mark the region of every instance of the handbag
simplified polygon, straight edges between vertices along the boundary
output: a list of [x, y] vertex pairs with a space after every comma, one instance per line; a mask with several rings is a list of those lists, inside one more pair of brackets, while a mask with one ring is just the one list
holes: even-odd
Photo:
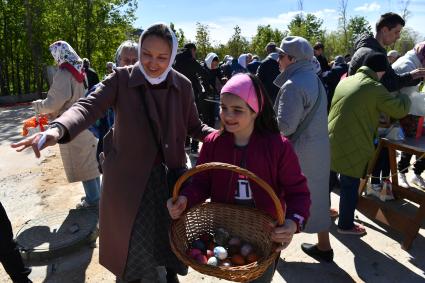
[[[143, 91], [142, 87], [140, 87], [141, 94], [142, 98], [142, 101], [144, 105], [145, 111], [144, 111], [148, 120], [149, 127], [153, 135], [156, 144], [160, 152], [163, 161], [162, 164], [165, 170], [167, 186], [169, 191], [169, 196], [171, 196], [173, 189], [173, 188], [179, 177], [183, 175], [188, 169], [185, 165], [185, 167], [172, 168], [171, 170], [165, 163], [165, 157], [160, 140], [157, 139], [157, 136], [153, 126], [151, 117], [148, 112], [147, 102], [146, 101], [146, 97]], [[157, 111], [157, 109], [154, 110]]]

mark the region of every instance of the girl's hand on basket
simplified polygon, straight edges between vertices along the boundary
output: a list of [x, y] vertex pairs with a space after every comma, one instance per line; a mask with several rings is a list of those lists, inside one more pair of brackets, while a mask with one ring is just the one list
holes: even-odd
[[51, 128], [41, 133], [37, 133], [16, 143], [11, 143], [11, 147], [16, 149], [17, 152], [20, 152], [29, 147], [32, 147], [36, 157], [39, 158], [40, 156], [40, 151], [48, 146], [52, 146], [56, 144], [59, 138], [60, 134], [58, 128]]
[[289, 245], [292, 240], [294, 234], [297, 230], [297, 225], [294, 221], [290, 219], [286, 219], [286, 220], [283, 226], [279, 226], [275, 227], [272, 233], [272, 240], [280, 244], [276, 250], [276, 252], [278, 252], [284, 249]]
[[187, 207], [187, 197], [185, 196], [179, 196], [176, 202], [174, 204], [172, 198], [170, 198], [167, 202], [167, 207], [169, 211], [169, 213], [172, 219], [178, 219]]

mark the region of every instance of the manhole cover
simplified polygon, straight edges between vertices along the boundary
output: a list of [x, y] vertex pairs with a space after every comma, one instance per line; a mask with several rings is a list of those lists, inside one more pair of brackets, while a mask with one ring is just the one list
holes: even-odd
[[16, 240], [22, 252], [22, 255], [27, 259], [47, 259], [63, 255], [88, 242], [95, 240], [97, 236], [97, 222], [98, 218], [95, 211], [84, 209], [78, 210], [74, 209], [66, 213], [61, 213], [44, 216], [40, 218], [28, 221], [17, 233]]

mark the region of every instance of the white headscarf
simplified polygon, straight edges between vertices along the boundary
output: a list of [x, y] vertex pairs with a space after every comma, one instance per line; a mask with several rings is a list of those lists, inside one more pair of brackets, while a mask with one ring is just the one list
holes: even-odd
[[247, 54], [241, 54], [238, 59], [238, 62], [242, 67], [246, 69], [247, 67], [246, 58], [247, 60]]
[[[161, 23], [156, 23], [158, 24], [154, 24], [146, 29], [141, 35], [139, 39], [138, 54], [139, 64], [139, 68], [148, 82], [153, 85], [156, 85], [161, 83], [166, 79], [168, 74], [171, 69], [175, 59], [177, 51], [178, 45], [178, 43], [175, 35], [173, 31], [165, 24]], [[160, 75], [159, 76], [154, 78], [149, 76], [145, 71], [142, 64], [140, 59], [141, 56], [142, 40], [146, 32], [152, 27], [157, 25], [161, 25], [161, 24], [166, 26], [166, 27], [169, 31], [172, 37], [172, 47], [171, 54], [168, 66], [166, 70]]]
[[212, 70], [211, 69], [212, 62], [214, 58], [218, 58], [217, 54], [212, 52], [210, 54], [209, 52], [205, 58], [205, 63], [208, 68], [208, 69]]
[[57, 41], [50, 45], [49, 49], [54, 59], [59, 66], [65, 62], [70, 64], [71, 65], [80, 73], [82, 72], [83, 64], [83, 62], [76, 52], [67, 42], [63, 41]]

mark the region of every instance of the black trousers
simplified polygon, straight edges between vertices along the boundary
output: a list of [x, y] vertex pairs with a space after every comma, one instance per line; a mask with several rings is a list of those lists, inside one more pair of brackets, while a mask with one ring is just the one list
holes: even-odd
[[[398, 163], [398, 169], [400, 173], [406, 173], [408, 172], [408, 168], [407, 167], [409, 166], [412, 155], [412, 154], [401, 152], [401, 155], [400, 160]], [[422, 173], [425, 169], [425, 159], [421, 159], [414, 164], [413, 169], [414, 173], [417, 175], [421, 175]]]
[[31, 269], [25, 268], [20, 254], [13, 239], [12, 227], [8, 217], [4, 208], [0, 201], [0, 260], [5, 270], [11, 278], [13, 282], [22, 283], [27, 282], [31, 282], [27, 277]]
[[374, 168], [372, 174], [371, 184], [379, 184], [381, 183], [381, 179], [388, 179], [382, 177], [388, 177], [391, 175], [390, 174], [389, 153], [387, 148], [386, 147], [382, 147]]

